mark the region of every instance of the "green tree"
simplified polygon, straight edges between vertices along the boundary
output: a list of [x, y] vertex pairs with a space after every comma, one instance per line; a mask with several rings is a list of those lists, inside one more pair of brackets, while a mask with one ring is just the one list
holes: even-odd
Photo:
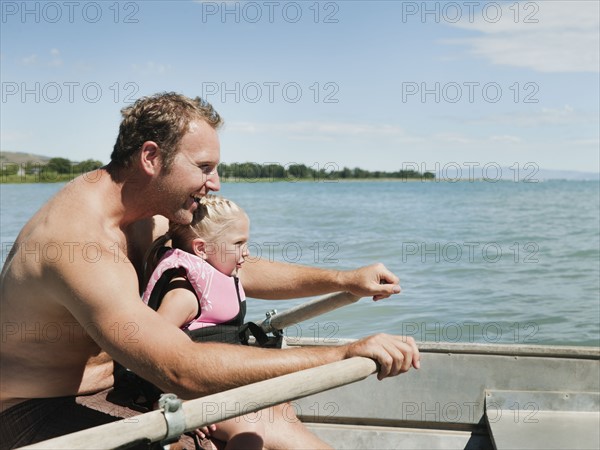
[[4, 162], [3, 160], [2, 165], [2, 170], [1, 170], [3, 175], [14, 175], [18, 173], [19, 169], [20, 168], [18, 164], [10, 162]]
[[95, 170], [103, 166], [103, 164], [101, 161], [90, 159], [78, 163], [75, 167], [75, 168], [78, 173], [82, 173], [89, 172], [93, 170]]
[[298, 178], [300, 179], [309, 177], [309, 169], [306, 165], [302, 164], [292, 164], [288, 167], [287, 172], [290, 178]]
[[41, 172], [45, 166], [46, 165], [39, 162], [28, 161], [25, 165], [25, 170], [26, 174], [37, 174]]
[[257, 163], [250, 162], [246, 162], [239, 165], [239, 171], [237, 175], [239, 176], [241, 180], [250, 182], [254, 182], [262, 177], [262, 170], [261, 166]]
[[350, 168], [346, 167], [344, 167], [340, 173], [340, 178], [347, 179], [347, 178], [351, 178], [352, 174], [352, 170]]
[[285, 178], [285, 170], [283, 166], [273, 163], [275, 164], [268, 164], [263, 167], [262, 177], [272, 179], [281, 179]]
[[67, 174], [71, 172], [72, 163], [69, 159], [57, 157], [58, 158], [52, 158], [48, 161], [47, 168], [48, 170], [56, 172], [59, 174]]

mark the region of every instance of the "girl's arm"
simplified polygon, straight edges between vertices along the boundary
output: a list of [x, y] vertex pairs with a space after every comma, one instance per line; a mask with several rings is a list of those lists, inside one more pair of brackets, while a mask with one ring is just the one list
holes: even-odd
[[193, 290], [188, 281], [183, 278], [174, 278], [170, 284], [170, 288], [164, 296], [157, 312], [168, 321], [179, 328], [195, 319], [198, 313], [198, 300]]

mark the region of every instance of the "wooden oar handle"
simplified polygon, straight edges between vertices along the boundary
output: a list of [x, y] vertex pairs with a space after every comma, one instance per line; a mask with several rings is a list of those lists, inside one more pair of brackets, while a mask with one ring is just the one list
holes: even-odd
[[[369, 358], [356, 357], [285, 375], [198, 399], [183, 403], [186, 416], [186, 424], [191, 425], [185, 429], [191, 430], [199, 426], [203, 426], [293, 400], [365, 379], [378, 370], [377, 364]], [[209, 407], [211, 415], [204, 414]], [[233, 410], [232, 405], [236, 405], [237, 411]]]
[[268, 333], [277, 330], [281, 330], [287, 327], [323, 314], [344, 306], [357, 302], [361, 297], [355, 295], [348, 292], [339, 292], [318, 298], [272, 316], [259, 324], [263, 330]]
[[[185, 418], [185, 430], [190, 431], [197, 428], [266, 408], [278, 404], [296, 399], [364, 379], [377, 370], [377, 365], [371, 358], [355, 357], [333, 363], [304, 370], [201, 398], [184, 402], [183, 407]], [[167, 426], [162, 411], [153, 411], [148, 413], [41, 442], [24, 448], [29, 449], [84, 449], [117, 448], [132, 442], [148, 439], [154, 442], [163, 440], [167, 433]]]

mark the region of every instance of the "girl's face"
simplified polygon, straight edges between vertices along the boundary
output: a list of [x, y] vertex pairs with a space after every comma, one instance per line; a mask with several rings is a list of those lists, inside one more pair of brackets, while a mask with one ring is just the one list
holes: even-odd
[[219, 271], [227, 275], [236, 275], [249, 253], [247, 248], [247, 244], [249, 237], [249, 220], [246, 214], [240, 214], [238, 218], [225, 229], [223, 233], [213, 242], [206, 245], [206, 261]]

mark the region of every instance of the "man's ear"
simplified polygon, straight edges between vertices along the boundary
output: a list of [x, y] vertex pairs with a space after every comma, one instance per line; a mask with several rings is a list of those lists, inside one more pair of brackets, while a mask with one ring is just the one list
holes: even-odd
[[157, 173], [162, 165], [162, 161], [160, 153], [160, 148], [155, 142], [151, 141], [147, 141], [142, 144], [140, 155], [140, 163], [143, 170], [149, 175], [153, 175]]
[[199, 238], [195, 238], [192, 242], [192, 250], [195, 255], [201, 258], [206, 260], [207, 256], [206, 251], [206, 242], [202, 239], [198, 237]]

